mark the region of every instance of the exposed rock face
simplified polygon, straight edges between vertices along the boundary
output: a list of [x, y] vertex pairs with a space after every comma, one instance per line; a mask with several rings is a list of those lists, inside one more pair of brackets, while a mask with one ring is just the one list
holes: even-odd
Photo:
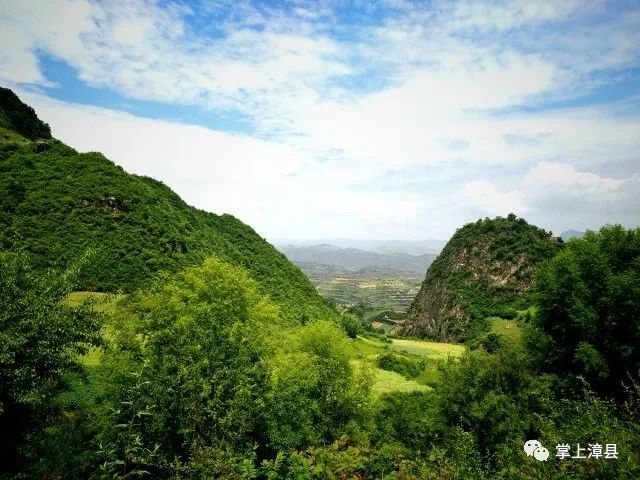
[[506, 218], [487, 219], [468, 224], [457, 231], [428, 270], [421, 289], [410, 307], [403, 331], [405, 335], [433, 338], [442, 341], [454, 341], [463, 339], [479, 326], [486, 317], [493, 315], [507, 316], [518, 308], [525, 308], [527, 300], [526, 292], [531, 288], [535, 268], [543, 261], [553, 256], [562, 244], [551, 237], [550, 233], [529, 224], [511, 214]]

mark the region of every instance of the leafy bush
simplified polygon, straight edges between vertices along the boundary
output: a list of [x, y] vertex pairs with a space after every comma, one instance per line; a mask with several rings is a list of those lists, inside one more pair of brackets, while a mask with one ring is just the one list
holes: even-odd
[[50, 400], [58, 393], [65, 389], [65, 375], [81, 369], [77, 359], [79, 354], [86, 353], [89, 347], [100, 345], [100, 330], [102, 319], [87, 308], [69, 308], [64, 302], [72, 286], [77, 266], [64, 272], [49, 271], [42, 275], [35, 275], [26, 256], [0, 253], [0, 428], [2, 435], [0, 442], [0, 458], [7, 459], [0, 464], [0, 471], [13, 469], [18, 458], [18, 448], [28, 428], [33, 428], [33, 423], [43, 419]]
[[535, 282], [539, 303], [535, 324], [544, 332], [530, 342], [531, 349], [537, 352], [546, 369], [575, 379], [581, 377], [598, 392], [620, 398], [624, 392], [624, 383], [629, 384], [640, 369], [640, 229], [626, 230], [620, 226], [607, 226], [596, 232], [589, 232], [581, 239], [573, 239], [567, 243], [565, 249], [541, 268]]
[[342, 327], [349, 338], [356, 338], [358, 334], [362, 332], [362, 325], [359, 319], [353, 314], [346, 313], [340, 316], [340, 322]]
[[313, 322], [296, 332], [287, 347], [269, 362], [269, 391], [266, 398], [265, 417], [269, 445], [273, 451], [298, 449], [334, 441], [343, 435], [358, 436], [362, 426], [368, 423], [371, 388], [371, 375], [364, 366], [354, 363], [349, 344], [341, 330], [331, 322]]
[[422, 374], [425, 368], [425, 362], [421, 359], [412, 359], [389, 352], [378, 356], [377, 361], [378, 367], [385, 370], [393, 371], [402, 375], [409, 379], [418, 377]]
[[[162, 476], [181, 465], [185, 466], [197, 461], [205, 451], [231, 449], [239, 454], [249, 454], [253, 448], [253, 440], [261, 430], [261, 403], [266, 387], [266, 366], [261, 360], [267, 349], [266, 336], [277, 322], [278, 308], [258, 293], [257, 285], [245, 271], [210, 257], [199, 267], [189, 268], [170, 279], [166, 277], [151, 288], [136, 295], [128, 307], [137, 318], [133, 333], [122, 329], [124, 354], [131, 362], [120, 365], [129, 369], [130, 377], [123, 377], [118, 396], [120, 407], [116, 412], [112, 429], [105, 436], [106, 452], [114, 473], [129, 474], [134, 471], [148, 471], [154, 476]], [[127, 342], [134, 334], [139, 339], [132, 344]]]
[[488, 459], [487, 471], [492, 472], [499, 468], [502, 461], [512, 466], [519, 456], [525, 438], [539, 438], [545, 424], [542, 418], [550, 412], [552, 397], [551, 388], [551, 378], [536, 375], [530, 370], [528, 357], [522, 346], [508, 344], [493, 355], [479, 350], [467, 353], [457, 362], [450, 361], [445, 367], [441, 384], [438, 390], [438, 414], [447, 428], [459, 427], [472, 436], [482, 457]]

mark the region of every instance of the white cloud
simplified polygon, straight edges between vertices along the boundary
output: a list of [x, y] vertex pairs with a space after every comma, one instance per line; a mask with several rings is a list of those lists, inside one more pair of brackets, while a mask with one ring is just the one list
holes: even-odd
[[374, 235], [380, 237], [412, 231], [413, 218], [425, 207], [424, 199], [404, 194], [383, 197], [372, 191], [348, 189], [349, 183], [355, 179], [346, 165], [344, 178], [334, 169], [318, 168], [318, 160], [285, 144], [260, 140], [244, 135], [226, 133], [200, 127], [137, 117], [126, 113], [56, 101], [41, 95], [20, 91], [20, 96], [37, 110], [39, 116], [54, 125], [53, 134], [80, 151], [100, 151], [130, 172], [159, 179], [171, 187], [189, 203], [212, 212], [233, 214], [251, 225], [264, 235], [275, 236], [285, 233], [295, 237], [323, 236], [328, 231], [348, 237]]
[[[48, 2], [0, 0], [0, 29], [5, 47], [0, 46], [0, 81], [49, 86], [35, 54], [43, 51], [69, 64], [87, 85], [114, 90], [124, 97], [238, 112], [252, 120], [255, 130], [242, 135], [136, 117], [128, 114], [55, 102], [38, 95], [29, 98], [62, 139], [82, 150], [100, 150], [129, 170], [163, 179], [194, 205], [213, 211], [234, 213], [263, 232], [282, 237], [355, 236], [447, 237], [459, 224], [479, 216], [514, 213], [531, 215], [546, 228], [568, 222], [574, 227], [591, 226], [608, 218], [629, 221], [631, 214], [614, 203], [621, 200], [637, 210], [640, 203], [634, 193], [640, 160], [640, 118], [632, 106], [615, 104], [535, 111], [513, 109], [536, 101], [575, 99], [622, 69], [640, 66], [640, 10], [627, 6], [624, 15], [605, 11], [601, 2], [436, 2], [431, 9], [411, 2], [391, 1], [394, 14], [379, 25], [340, 25], [334, 11], [301, 4], [290, 13], [234, 2], [205, 4], [209, 12], [229, 11], [229, 15], [196, 32], [188, 20], [201, 12], [172, 4], [120, 1], [52, 0]], [[405, 180], [384, 180], [389, 171], [408, 173], [411, 189], [392, 188]], [[635, 166], [625, 179], [609, 173], [622, 164]], [[437, 169], [441, 182], [430, 181], [420, 170]], [[357, 74], [357, 86], [342, 81]], [[367, 91], [359, 82], [378, 85]], [[590, 205], [580, 211], [573, 205]]]
[[579, 172], [571, 165], [559, 163], [541, 162], [528, 171], [526, 178], [526, 182], [530, 184], [533, 188], [544, 188], [549, 185], [555, 185], [563, 187], [582, 188], [593, 188], [600, 191], [615, 190], [619, 188], [625, 181], [612, 178], [603, 177], [590, 172]]
[[565, 224], [578, 223], [594, 228], [605, 223], [621, 223], [627, 226], [638, 225], [638, 207], [640, 203], [640, 174], [636, 173], [626, 178], [612, 178], [585, 171], [578, 171], [571, 165], [559, 163], [544, 163], [537, 165], [528, 171], [522, 186], [528, 197], [528, 204], [541, 214], [548, 215], [548, 212], [554, 212], [554, 221], [558, 224], [563, 221]]
[[472, 218], [483, 217], [487, 216], [491, 217], [501, 215], [512, 212], [522, 215], [526, 214], [528, 209], [524, 202], [524, 193], [514, 189], [505, 192], [501, 192], [492, 184], [486, 180], [474, 180], [466, 183], [460, 191], [455, 195], [455, 199], [458, 209], [465, 212]]
[[638, 226], [638, 207], [640, 203], [640, 174], [636, 173], [628, 177], [619, 179], [599, 175], [592, 172], [576, 170], [572, 165], [555, 162], [542, 162], [532, 166], [520, 181], [510, 183], [509, 190], [504, 190], [494, 182], [483, 179], [466, 183], [454, 196], [458, 209], [462, 212], [466, 212], [470, 220], [476, 217], [502, 215], [513, 212], [558, 233], [570, 228], [596, 229], [607, 223], [620, 223], [628, 227]]
[[521, 0], [493, 2], [465, 1], [457, 3], [444, 4], [445, 8], [450, 8], [453, 22], [449, 28], [461, 29], [474, 28], [503, 31], [523, 26], [545, 22], [564, 20], [570, 15], [574, 15], [583, 11], [601, 7], [602, 1], [566, 0], [559, 2], [552, 0], [539, 0], [535, 1]]
[[133, 98], [203, 106], [207, 108], [234, 108], [264, 117], [282, 113], [286, 104], [311, 92], [308, 86], [348, 72], [350, 68], [340, 59], [341, 51], [331, 38], [309, 30], [303, 20], [294, 31], [287, 20], [273, 20], [260, 31], [243, 26], [223, 23], [224, 37], [194, 36], [185, 23], [186, 17], [194, 13], [188, 8], [171, 5], [163, 9], [152, 1], [131, 2], [115, 1], [90, 3], [86, 0], [51, 0], [44, 4], [35, 0], [16, 2], [4, 1], [0, 15], [0, 30], [23, 32], [11, 39], [11, 58], [0, 57], [0, 78], [10, 82], [42, 83], [44, 78], [34, 67], [37, 63], [36, 53], [39, 49], [65, 61], [77, 70], [80, 78], [93, 86], [109, 88]]

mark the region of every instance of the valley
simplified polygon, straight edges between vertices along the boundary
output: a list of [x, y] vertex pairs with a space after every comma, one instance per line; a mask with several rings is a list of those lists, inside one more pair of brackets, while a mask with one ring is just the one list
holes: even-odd
[[411, 272], [399, 271], [377, 267], [367, 267], [354, 270], [345, 268], [340, 266], [298, 262], [294, 262], [309, 278], [320, 295], [337, 303], [349, 307], [360, 305], [368, 309], [388, 309], [396, 311], [406, 311], [415, 296], [419, 291], [422, 280], [418, 274]]
[[[342, 306], [347, 309], [355, 307], [368, 312], [368, 317], [387, 311], [392, 312], [390, 320], [395, 320], [406, 312], [419, 290], [425, 273], [437, 255], [430, 246], [436, 241], [415, 242], [406, 244], [399, 242], [372, 241], [365, 245], [377, 246], [379, 250], [375, 251], [351, 247], [339, 247], [328, 244], [305, 245], [280, 244], [277, 248], [281, 251], [306, 274], [318, 292], [326, 301]], [[360, 245], [365, 242], [354, 240], [342, 240], [342, 245]], [[407, 251], [391, 251], [395, 248], [424, 253], [407, 253]], [[392, 326], [394, 321], [386, 324]], [[385, 324], [378, 327], [385, 328]]]
[[[450, 480], [619, 479], [640, 478], [640, 378], [640, 229], [607, 224], [597, 231], [571, 232], [568, 241], [513, 214], [475, 220], [459, 227], [440, 251], [429, 250], [437, 241], [359, 241], [360, 245], [273, 245], [237, 217], [195, 209], [160, 181], [128, 173], [98, 152], [81, 153], [51, 136], [49, 127], [9, 89], [0, 89], [0, 412], [0, 479], [97, 480], [155, 479], [304, 480]], [[536, 461], [523, 452], [523, 443], [534, 438], [548, 446], [600, 441], [620, 448], [617, 459]]]

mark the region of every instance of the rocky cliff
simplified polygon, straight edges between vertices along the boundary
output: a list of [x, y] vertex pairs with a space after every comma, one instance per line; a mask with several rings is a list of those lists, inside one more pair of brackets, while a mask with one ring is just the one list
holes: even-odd
[[483, 219], [458, 229], [429, 269], [420, 291], [411, 305], [403, 330], [404, 335], [433, 338], [442, 341], [453, 341], [462, 340], [482, 330], [487, 317], [496, 315], [506, 317], [513, 316], [518, 308], [526, 308], [535, 269], [544, 260], [554, 255], [561, 246], [561, 242], [544, 230], [529, 224], [511, 213], [507, 218]]

